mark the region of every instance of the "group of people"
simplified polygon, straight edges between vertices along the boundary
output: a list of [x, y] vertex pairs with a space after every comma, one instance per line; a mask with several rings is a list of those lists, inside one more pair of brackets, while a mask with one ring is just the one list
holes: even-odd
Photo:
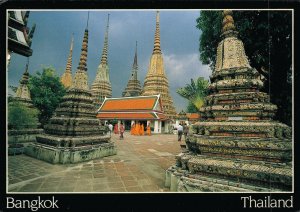
[[183, 133], [186, 139], [187, 136], [189, 131], [189, 128], [185, 122], [182, 127], [182, 123], [179, 123], [178, 127], [177, 128], [178, 136], [178, 140], [180, 143], [182, 136]]
[[[131, 135], [138, 135], [140, 136], [145, 135], [145, 129], [143, 124], [141, 123], [134, 123], [131, 125], [131, 129], [130, 131]], [[149, 123], [146, 128], [146, 134], [150, 136], [151, 134], [151, 132], [150, 123]]]
[[[122, 122], [120, 124], [116, 124], [113, 126], [110, 122], [108, 125], [109, 130], [111, 136], [111, 134], [113, 130], [114, 134], [118, 134], [120, 135], [120, 139], [124, 139], [124, 136], [125, 128]], [[145, 129], [143, 124], [141, 123], [136, 123], [138, 124], [133, 123], [130, 131], [131, 135], [145, 135]], [[149, 123], [146, 128], [146, 135], [151, 135], [151, 132], [150, 123]]]

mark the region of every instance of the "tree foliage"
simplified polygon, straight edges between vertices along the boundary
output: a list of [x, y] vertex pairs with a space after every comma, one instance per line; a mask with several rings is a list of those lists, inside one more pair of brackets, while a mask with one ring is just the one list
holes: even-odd
[[187, 113], [198, 113], [199, 111], [199, 109], [190, 101], [188, 101], [188, 104], [186, 110]]
[[[207, 94], [208, 90], [207, 90], [209, 83], [209, 82], [202, 77], [199, 77], [196, 81], [196, 83], [192, 78], [191, 80], [191, 84], [187, 84], [185, 87], [181, 88], [179, 88], [176, 92], [181, 96], [189, 100], [190, 104], [191, 102], [199, 111], [199, 109], [204, 103], [204, 98]], [[192, 109], [191, 105], [190, 107], [189, 105], [190, 109]]]
[[[256, 68], [266, 79], [264, 91], [269, 93], [271, 98], [271, 102], [278, 106], [277, 118], [284, 123], [291, 125], [291, 97], [292, 87], [291, 83], [292, 67], [292, 11], [234, 11], [233, 16], [237, 30], [239, 33], [239, 38], [243, 41], [246, 53], [252, 67]], [[220, 11], [201, 11], [200, 16], [197, 20], [197, 28], [202, 31], [200, 38], [200, 59], [204, 64], [208, 64], [213, 70], [216, 59], [216, 50], [220, 37], [222, 24], [222, 15]]]
[[29, 108], [24, 105], [23, 104], [16, 101], [10, 101], [8, 105], [8, 129], [15, 129], [17, 130], [29, 128], [37, 128], [38, 124], [38, 116], [39, 112], [38, 110], [33, 108]]
[[60, 81], [58, 76], [56, 74], [54, 69], [50, 67], [42, 69], [42, 73], [38, 72], [34, 75], [29, 77], [29, 87], [33, 103], [40, 111], [39, 120], [42, 125], [46, 124], [48, 122], [56, 108], [58, 106], [66, 92], [66, 90]]

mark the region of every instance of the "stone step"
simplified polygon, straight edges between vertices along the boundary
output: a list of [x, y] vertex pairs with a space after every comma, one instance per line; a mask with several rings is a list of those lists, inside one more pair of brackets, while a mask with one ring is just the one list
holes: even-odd
[[190, 173], [201, 175], [219, 176], [222, 178], [234, 179], [238, 179], [243, 182], [247, 182], [251, 183], [256, 182], [259, 184], [267, 185], [272, 184], [274, 188], [275, 186], [283, 187], [288, 187], [292, 185], [292, 167], [288, 164], [274, 163], [245, 160], [223, 159], [225, 158], [209, 157], [200, 155], [198, 156], [194, 156], [188, 160], [187, 165]]

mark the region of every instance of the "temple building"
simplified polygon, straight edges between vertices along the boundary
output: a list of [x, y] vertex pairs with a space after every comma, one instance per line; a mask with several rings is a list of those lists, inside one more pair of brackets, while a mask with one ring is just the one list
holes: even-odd
[[75, 74], [71, 88], [67, 90], [67, 92], [62, 101], [55, 111], [54, 115], [50, 120], [49, 124], [44, 126], [45, 134], [36, 137], [37, 141], [26, 148], [26, 154], [34, 157], [54, 164], [59, 163], [75, 163], [85, 161], [116, 154], [116, 150], [114, 144], [111, 142], [107, 127], [101, 126], [99, 121], [96, 117], [96, 112], [91, 93], [88, 86], [87, 63], [88, 41], [88, 23], [87, 25], [84, 34], [81, 51], [80, 61]]
[[106, 98], [101, 106], [98, 111], [97, 117], [104, 122], [109, 122], [118, 121], [118, 123], [122, 122], [125, 126], [125, 130], [130, 130], [132, 123], [142, 123], [146, 130], [146, 126], [150, 123], [152, 133], [162, 133], [169, 132], [170, 128], [169, 122], [166, 116], [164, 115], [160, 95], [153, 95], [151, 96], [138, 96], [134, 97], [112, 98]]
[[142, 91], [141, 87], [140, 82], [138, 79], [137, 74], [138, 70], [137, 55], [137, 43], [136, 41], [136, 46], [134, 60], [132, 68], [131, 76], [128, 82], [127, 86], [123, 92], [122, 95], [124, 97], [136, 96], [140, 96]]
[[172, 97], [170, 96], [169, 89], [168, 80], [165, 73], [163, 59], [160, 44], [160, 35], [159, 16], [159, 12], [157, 12], [156, 17], [156, 27], [153, 52], [151, 57], [147, 74], [145, 78], [143, 92], [141, 94], [145, 96], [150, 95], [155, 95], [160, 94], [161, 96], [164, 114], [170, 119], [175, 119], [176, 113], [173, 103]]
[[36, 25], [35, 24], [33, 25], [31, 30], [29, 32], [29, 28], [27, 26], [28, 19], [30, 11], [24, 11], [17, 10], [13, 11], [8, 11], [8, 46], [7, 59], [9, 64], [11, 53], [14, 53], [19, 54], [26, 57], [30, 57], [31, 56], [33, 52], [31, 48], [32, 39], [35, 29]]
[[72, 56], [73, 48], [73, 44], [74, 40], [72, 35], [72, 37], [70, 49], [69, 55], [67, 61], [67, 63], [65, 71], [61, 77], [60, 79], [62, 84], [63, 84], [65, 88], [70, 88], [72, 85]]
[[93, 83], [92, 82], [91, 90], [94, 101], [95, 104], [97, 108], [101, 105], [105, 98], [106, 97], [108, 98], [112, 96], [112, 89], [110, 79], [108, 61], [108, 39], [109, 19], [109, 13], [108, 15], [107, 24], [104, 42], [104, 45], [102, 53], [101, 61], [99, 65], [97, 70], [96, 77]]
[[292, 159], [292, 132], [290, 127], [273, 119], [277, 108], [271, 101], [268, 94], [260, 91], [263, 85], [259, 72], [250, 66], [243, 43], [238, 37], [238, 33], [235, 27], [231, 10], [224, 10], [223, 16], [221, 40], [217, 48], [216, 64], [210, 79], [209, 94], [205, 99], [204, 107], [200, 107], [201, 121], [192, 125], [190, 134], [186, 140], [188, 151], [183, 152], [176, 156], [177, 163], [166, 171], [166, 185], [173, 191], [224, 192], [257, 192], [292, 191], [293, 178]]

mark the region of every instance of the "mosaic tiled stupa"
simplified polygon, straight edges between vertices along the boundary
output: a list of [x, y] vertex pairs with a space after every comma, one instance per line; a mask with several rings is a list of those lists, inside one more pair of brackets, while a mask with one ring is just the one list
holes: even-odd
[[176, 156], [176, 165], [169, 168], [166, 173], [166, 186], [170, 186], [172, 191], [224, 192], [281, 191], [292, 191], [292, 142], [291, 128], [280, 122], [273, 120], [277, 107], [270, 102], [269, 95], [259, 90], [264, 86], [257, 70], [251, 67], [245, 54], [243, 43], [239, 40], [232, 16], [232, 11], [226, 9], [223, 13], [223, 25], [221, 39], [217, 49], [217, 56], [216, 65], [211, 77], [210, 94], [206, 97], [204, 106], [200, 110], [202, 119], [191, 127], [191, 131], [186, 142], [188, 148], [188, 152], [183, 152]]
[[169, 89], [168, 80], [165, 73], [164, 66], [160, 43], [160, 35], [159, 16], [159, 12], [157, 12], [156, 17], [156, 29], [155, 34], [154, 47], [153, 52], [151, 57], [147, 74], [144, 82], [144, 86], [142, 95], [144, 96], [161, 94], [161, 96], [164, 114], [171, 119], [175, 119], [176, 113], [173, 103], [172, 97], [170, 96]]
[[50, 123], [44, 127], [45, 134], [37, 137], [37, 144], [34, 144], [28, 149], [27, 154], [42, 160], [52, 163], [74, 163], [93, 159], [116, 154], [116, 150], [114, 145], [111, 141], [109, 135], [107, 134], [108, 130], [106, 126], [101, 126], [98, 119], [97, 119], [92, 97], [88, 84], [87, 65], [88, 37], [88, 30], [86, 27], [83, 40], [79, 64], [73, 80], [73, 84], [66, 94], [63, 98], [62, 102], [56, 110], [54, 116], [50, 119]]
[[97, 70], [96, 77], [91, 87], [91, 90], [94, 101], [97, 108], [98, 109], [101, 105], [105, 98], [105, 97], [109, 98], [112, 97], [112, 89], [110, 79], [108, 61], [108, 39], [109, 19], [109, 13], [108, 15], [107, 24], [104, 42], [104, 45], [102, 53], [101, 61], [99, 65]]
[[72, 60], [73, 44], [73, 36], [72, 38], [71, 45], [69, 54], [66, 67], [65, 71], [61, 77], [61, 79], [60, 79], [62, 84], [63, 84], [65, 88], [70, 88], [72, 85]]
[[142, 91], [141, 87], [140, 82], [138, 79], [137, 74], [138, 70], [137, 55], [137, 42], [136, 44], [136, 48], [135, 53], [134, 60], [132, 68], [131, 76], [128, 82], [127, 86], [123, 92], [122, 95], [124, 97], [136, 96], [140, 96]]

